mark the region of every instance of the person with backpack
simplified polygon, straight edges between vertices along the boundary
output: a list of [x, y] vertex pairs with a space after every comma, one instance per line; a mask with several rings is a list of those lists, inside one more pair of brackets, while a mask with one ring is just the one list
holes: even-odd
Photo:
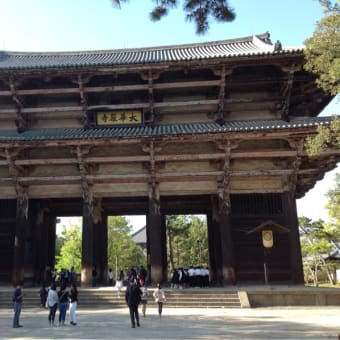
[[139, 303], [140, 305], [142, 292], [140, 289], [135, 279], [131, 278], [130, 283], [126, 290], [125, 299], [127, 304], [129, 308], [131, 323], [131, 327], [133, 328], [137, 327], [135, 326], [140, 327], [139, 318], [138, 307]]

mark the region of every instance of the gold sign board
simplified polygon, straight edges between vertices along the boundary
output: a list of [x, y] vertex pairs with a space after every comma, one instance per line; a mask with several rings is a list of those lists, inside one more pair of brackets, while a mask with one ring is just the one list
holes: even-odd
[[101, 112], [97, 112], [96, 119], [97, 117], [97, 124], [98, 126], [109, 125], [122, 125], [141, 124], [143, 121], [142, 116], [143, 118], [142, 111], [99, 111]]

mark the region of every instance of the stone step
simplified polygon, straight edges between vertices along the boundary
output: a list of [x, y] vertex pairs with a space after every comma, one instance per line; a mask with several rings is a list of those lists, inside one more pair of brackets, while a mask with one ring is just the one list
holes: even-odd
[[[192, 290], [184, 290], [186, 289], [178, 291], [170, 290], [165, 290], [165, 294], [167, 298], [166, 305], [170, 307], [183, 308], [240, 308], [241, 306], [240, 300], [237, 292], [227, 292]], [[122, 291], [120, 297], [117, 296], [117, 292], [112, 289], [85, 289], [79, 288], [79, 307], [90, 308], [96, 307], [103, 308], [121, 308], [126, 307], [125, 298], [125, 291]], [[25, 290], [25, 294], [24, 303], [25, 307], [40, 307], [40, 300], [38, 290], [34, 291], [32, 288], [31, 290]], [[12, 291], [8, 290], [9, 291], [0, 291], [0, 308], [11, 308], [12, 304], [11, 298], [12, 296]], [[153, 290], [149, 290], [148, 304], [152, 305], [154, 303], [152, 295]]]

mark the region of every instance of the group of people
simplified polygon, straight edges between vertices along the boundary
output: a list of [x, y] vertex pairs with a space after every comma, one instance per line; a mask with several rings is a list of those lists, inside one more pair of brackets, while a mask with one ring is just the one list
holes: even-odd
[[[57, 292], [57, 286], [55, 281], [52, 281], [51, 285], [47, 288], [43, 285], [39, 291], [41, 307], [49, 308], [48, 320], [51, 327], [55, 326], [56, 313], [59, 307], [59, 326], [64, 326], [65, 324], [67, 310], [69, 307], [70, 320], [70, 324], [74, 326], [77, 325], [76, 313], [78, 300], [78, 291], [75, 283], [71, 282], [71, 287], [69, 290], [64, 280]], [[148, 301], [149, 292], [146, 286], [147, 271], [142, 265], [139, 270], [132, 268], [128, 271], [127, 278], [129, 283], [126, 289], [125, 296], [126, 303], [129, 308], [131, 323], [131, 327], [135, 328], [140, 326], [138, 308], [141, 304], [143, 317], [146, 317], [146, 309]], [[13, 328], [17, 328], [22, 327], [19, 321], [24, 294], [22, 289], [23, 285], [20, 281], [13, 292], [14, 313], [13, 324]], [[163, 304], [166, 302], [165, 294], [159, 283], [153, 293], [153, 297], [158, 306], [158, 312], [160, 318], [162, 315]], [[125, 276], [121, 269], [116, 282], [119, 297]], [[108, 276], [109, 280], [113, 280], [112, 270], [110, 268]]]
[[76, 274], [74, 266], [72, 266], [70, 270], [63, 268], [61, 270], [58, 274], [55, 269], [51, 269], [51, 281], [53, 282], [60, 281], [60, 285], [66, 286], [67, 285], [76, 282]]
[[199, 287], [209, 287], [209, 272], [208, 268], [198, 267], [194, 267], [192, 266], [188, 268], [176, 268], [172, 271], [170, 283], [171, 283], [171, 288]]
[[[78, 300], [78, 291], [75, 283], [72, 283], [69, 291], [66, 285], [61, 285], [57, 292], [57, 287], [55, 282], [51, 282], [51, 286], [47, 288], [43, 285], [40, 290], [40, 301], [41, 307], [47, 308], [49, 309], [48, 320], [51, 327], [55, 326], [55, 319], [57, 310], [59, 307], [59, 326], [64, 326], [65, 324], [66, 314], [69, 307], [70, 320], [70, 324], [74, 326], [77, 325], [76, 313]], [[13, 294], [14, 311], [13, 328], [17, 328], [22, 327], [19, 322], [22, 304], [24, 295], [22, 290], [23, 284], [20, 282], [17, 284]]]
[[55, 318], [57, 309], [59, 308], [59, 326], [64, 326], [68, 307], [69, 307], [70, 320], [70, 324], [74, 326], [77, 325], [76, 311], [78, 302], [78, 291], [75, 283], [72, 282], [70, 292], [65, 285], [61, 285], [58, 291], [55, 283], [52, 283], [48, 290], [46, 301], [46, 305], [49, 310], [48, 320], [50, 326], [55, 326]]

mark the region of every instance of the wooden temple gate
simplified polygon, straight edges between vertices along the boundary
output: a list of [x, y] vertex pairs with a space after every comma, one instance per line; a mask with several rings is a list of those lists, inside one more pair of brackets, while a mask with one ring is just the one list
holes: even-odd
[[82, 247], [82, 283], [90, 284], [93, 264], [97, 266], [103, 279], [107, 268], [107, 216], [141, 214], [147, 216], [147, 260], [152, 282], [163, 282], [166, 278], [166, 238], [165, 215], [170, 214], [206, 214], [208, 223], [209, 263], [212, 283], [230, 283], [234, 272], [238, 281], [258, 282], [263, 279], [263, 248], [260, 234], [248, 232], [268, 220], [283, 226], [290, 232], [274, 234], [275, 239], [270, 258], [271, 279], [278, 282], [303, 283], [303, 273], [295, 199], [303, 196], [329, 170], [335, 167], [339, 157], [338, 150], [329, 150], [316, 157], [309, 157], [304, 150], [305, 137], [315, 133], [318, 124], [329, 124], [331, 118], [316, 118], [317, 113], [332, 99], [315, 86], [313, 77], [303, 70], [303, 51], [298, 49], [275, 50], [266, 34], [246, 38], [199, 44], [154, 48], [91, 52], [43, 53], [0, 52], [0, 222], [1, 248], [0, 280], [4, 281], [31, 280], [37, 282], [46, 278], [46, 269], [54, 266], [56, 220], [58, 216], [83, 216]]

